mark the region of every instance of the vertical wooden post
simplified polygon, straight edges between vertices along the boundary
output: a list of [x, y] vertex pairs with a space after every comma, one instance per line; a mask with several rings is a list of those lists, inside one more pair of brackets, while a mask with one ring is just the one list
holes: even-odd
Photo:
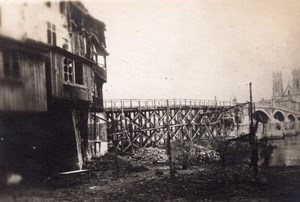
[[217, 107], [217, 97], [215, 95], [215, 107]]
[[97, 126], [96, 123], [97, 125], [96, 111], [95, 109], [94, 114], [94, 123], [93, 127], [94, 139], [95, 143], [94, 141], [94, 155], [96, 158], [97, 152], [97, 143], [96, 142], [97, 136], [96, 132], [97, 132], [96, 128], [97, 130]]
[[71, 113], [72, 121], [74, 132], [77, 152], [78, 163], [79, 169], [82, 169], [83, 164], [83, 160], [81, 148], [81, 139], [79, 131], [76, 125], [77, 125], [78, 119], [77, 114], [75, 109], [71, 109]]
[[222, 130], [223, 134], [222, 134], [224, 138], [225, 136], [225, 113], [223, 110], [222, 115], [223, 120], [222, 125]]
[[118, 138], [116, 136], [116, 127], [117, 123], [116, 125], [115, 114], [113, 110], [112, 112], [112, 129], [113, 143], [115, 150], [115, 161], [117, 172], [118, 174], [120, 170], [119, 168], [118, 157]]
[[250, 97], [249, 110], [250, 126], [250, 138], [249, 138], [251, 146], [253, 143], [253, 132], [252, 134], [253, 130], [253, 116], [252, 112], [253, 114], [252, 103], [252, 84], [251, 82], [249, 83]]
[[251, 152], [251, 163], [253, 170], [253, 177], [256, 178], [258, 177], [258, 152], [257, 145], [254, 128], [253, 125], [253, 117], [252, 94], [252, 84], [250, 81], [249, 85], [250, 95], [250, 130], [250, 138]]
[[170, 111], [169, 104], [169, 100], [166, 100], [167, 104], [167, 114], [166, 118], [167, 124], [167, 151], [169, 158], [170, 175], [171, 180], [174, 180], [175, 179], [175, 175], [172, 163], [172, 158], [171, 147], [171, 143], [170, 126], [170, 119], [169, 115]]
[[142, 113], [141, 108], [140, 99], [139, 101], [139, 105], [138, 114], [138, 118], [139, 130], [138, 128], [139, 137], [138, 137], [140, 141], [140, 148], [143, 148], [143, 135], [141, 133], [141, 129], [143, 124], [142, 121], [143, 119], [141, 113]]

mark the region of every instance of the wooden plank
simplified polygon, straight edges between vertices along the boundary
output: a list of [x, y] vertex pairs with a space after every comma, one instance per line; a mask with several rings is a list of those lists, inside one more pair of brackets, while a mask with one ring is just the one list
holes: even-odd
[[83, 159], [81, 149], [81, 139], [79, 131], [77, 127], [78, 119], [77, 115], [76, 110], [72, 109], [71, 111], [72, 121], [74, 133], [76, 145], [77, 153], [78, 163], [79, 169], [81, 169], [83, 165]]

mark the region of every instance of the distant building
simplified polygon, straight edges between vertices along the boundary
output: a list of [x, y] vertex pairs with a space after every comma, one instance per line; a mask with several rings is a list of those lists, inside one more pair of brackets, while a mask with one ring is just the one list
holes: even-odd
[[292, 84], [288, 83], [284, 88], [283, 83], [282, 76], [282, 72], [274, 72], [273, 75], [273, 92], [272, 96], [273, 102], [277, 105], [290, 109], [297, 111], [300, 111], [300, 69], [294, 69], [292, 72]]
[[107, 81], [106, 60], [107, 55], [105, 37], [105, 24], [91, 16], [81, 2], [48, 2], [44, 3], [5, 3], [0, 6], [0, 149], [0, 169], [26, 173], [24, 170], [37, 169], [47, 174], [54, 172], [81, 168], [84, 161], [92, 157], [101, 155], [107, 147], [106, 126], [104, 121], [102, 85]]

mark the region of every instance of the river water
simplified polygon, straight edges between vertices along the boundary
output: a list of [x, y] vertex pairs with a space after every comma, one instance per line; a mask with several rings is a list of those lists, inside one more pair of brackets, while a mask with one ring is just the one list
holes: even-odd
[[297, 165], [300, 166], [300, 135], [296, 136], [292, 136], [286, 137], [283, 139], [269, 140], [269, 143], [277, 146], [277, 147], [271, 154], [270, 162], [269, 166], [293, 166]]

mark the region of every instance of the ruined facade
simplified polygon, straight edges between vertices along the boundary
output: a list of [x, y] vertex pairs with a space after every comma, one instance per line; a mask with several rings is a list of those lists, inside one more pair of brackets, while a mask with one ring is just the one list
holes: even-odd
[[104, 23], [92, 17], [81, 2], [59, 2], [4, 4], [0, 6], [1, 13], [0, 32], [0, 156], [1, 170], [10, 170], [27, 175], [26, 171], [33, 169], [38, 170], [45, 175], [55, 172], [81, 168], [84, 161], [94, 156], [98, 156], [104, 153], [107, 144], [106, 131], [106, 125], [103, 119], [103, 99], [102, 88], [107, 79], [106, 70], [106, 61], [107, 53], [104, 33], [106, 28]]

